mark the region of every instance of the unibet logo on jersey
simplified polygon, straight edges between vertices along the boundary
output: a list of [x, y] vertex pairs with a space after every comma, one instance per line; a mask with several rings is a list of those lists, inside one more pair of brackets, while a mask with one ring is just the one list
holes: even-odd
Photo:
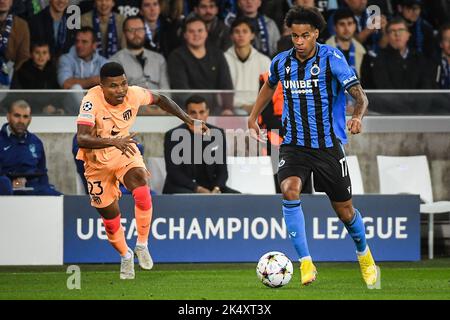
[[308, 80], [284, 80], [283, 83], [283, 87], [287, 90], [291, 90], [292, 95], [293, 94], [302, 94], [313, 93], [313, 88], [318, 88], [319, 86], [319, 79], [310, 79]]

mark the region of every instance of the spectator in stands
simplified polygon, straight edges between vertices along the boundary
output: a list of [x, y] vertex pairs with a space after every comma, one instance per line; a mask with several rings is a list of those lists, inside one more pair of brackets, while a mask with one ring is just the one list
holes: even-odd
[[31, 58], [28, 60], [14, 73], [11, 85], [11, 89], [58, 89], [61, 87], [58, 85], [56, 68], [51, 58], [50, 49], [48, 43], [39, 42], [31, 44]]
[[387, 30], [389, 37], [389, 46], [385, 49], [381, 50], [374, 63], [373, 72], [373, 78], [376, 89], [433, 89], [432, 71], [432, 67], [423, 56], [423, 55], [409, 48], [407, 44], [410, 37], [407, 24], [402, 18], [394, 18], [388, 23]]
[[[366, 23], [368, 23], [369, 13], [367, 9], [367, 0], [344, 0], [345, 4], [353, 13], [356, 20], [357, 29], [356, 32], [355, 37], [361, 44], [365, 46], [366, 50], [373, 55], [377, 54], [380, 48], [385, 48], [388, 42], [386, 31], [387, 17], [382, 14], [380, 18], [380, 29], [375, 28], [375, 26], [371, 26]], [[331, 35], [335, 35], [334, 25], [334, 14], [332, 14], [328, 20], [328, 31]]]
[[250, 44], [255, 36], [253, 23], [248, 18], [244, 17], [240, 17], [233, 21], [231, 28], [231, 37], [234, 45], [224, 54], [229, 67], [231, 76], [233, 82], [234, 90], [243, 91], [247, 92], [236, 93], [234, 99], [235, 113], [247, 115], [249, 114], [256, 100], [257, 95], [259, 91], [259, 79], [260, 75], [268, 71], [271, 63], [270, 59], [265, 55], [259, 52]]
[[222, 51], [226, 51], [231, 46], [231, 42], [229, 30], [229, 26], [228, 28], [223, 21], [219, 20], [218, 15], [218, 11], [217, 0], [197, 0], [194, 6], [194, 11], [205, 23], [207, 27], [208, 34], [208, 38], [207, 40], [209, 44], [221, 49]]
[[329, 45], [338, 48], [344, 55], [348, 63], [353, 69], [357, 75], [361, 75], [361, 65], [366, 52], [364, 48], [354, 37], [356, 30], [356, 20], [352, 12], [348, 9], [344, 8], [336, 11], [334, 15], [334, 20], [336, 35], [329, 38], [325, 43]]
[[142, 0], [141, 4], [140, 13], [145, 22], [146, 34], [145, 48], [162, 54], [166, 59], [171, 51], [182, 44], [181, 37], [176, 32], [176, 28], [170, 20], [161, 14], [163, 4], [164, 4], [163, 0]]
[[433, 29], [430, 23], [425, 20], [421, 17], [421, 12], [422, 0], [403, 0], [399, 8], [400, 13], [407, 23], [411, 36], [408, 44], [409, 48], [414, 50], [422, 54], [429, 59], [434, 59], [436, 51], [436, 43], [434, 38]]
[[450, 89], [450, 22], [441, 27], [440, 32], [440, 41], [441, 55], [438, 64], [437, 74], [436, 79], [438, 83], [438, 87], [441, 89]]
[[[225, 90], [232, 90], [233, 86], [227, 62], [222, 51], [220, 49], [210, 46], [206, 46], [207, 32], [206, 25], [203, 20], [198, 17], [194, 16], [187, 19], [184, 28], [184, 37], [186, 44], [172, 52], [169, 57], [168, 66], [170, 83], [172, 89]], [[232, 114], [233, 103], [231, 94], [222, 94], [222, 100], [223, 102], [221, 106], [213, 95], [207, 97], [207, 105], [210, 107], [213, 114], [219, 114], [228, 115]]]
[[273, 20], [266, 16], [257, 12], [261, 5], [261, 0], [238, 0], [238, 7], [240, 11], [240, 15], [250, 18], [253, 24], [256, 31], [253, 45], [261, 52], [270, 57], [274, 56], [277, 52], [277, 43], [280, 38], [280, 32], [276, 24]]
[[33, 195], [61, 195], [49, 182], [47, 173], [45, 153], [42, 142], [38, 137], [27, 130], [31, 120], [31, 109], [27, 102], [23, 100], [19, 100], [12, 104], [9, 109], [7, 115], [8, 122], [4, 124], [0, 132], [0, 160], [1, 176], [8, 176], [12, 181], [12, 185], [14, 189], [14, 194]]
[[[129, 85], [137, 85], [151, 89], [162, 90], [168, 90], [170, 89], [167, 71], [167, 66], [164, 57], [159, 53], [148, 50], [144, 48], [145, 40], [145, 27], [143, 18], [139, 16], [131, 16], [125, 19], [123, 28], [127, 44], [127, 48], [121, 50], [111, 57], [109, 61], [114, 61], [126, 66], [127, 70], [126, 72]], [[153, 105], [140, 108], [139, 113], [143, 115], [167, 115], [167, 113], [157, 106]]]
[[145, 26], [143, 18], [139, 16], [133, 16], [125, 19], [123, 27], [127, 45], [127, 48], [121, 50], [109, 59], [126, 66], [126, 74], [130, 85], [136, 85], [150, 89], [159, 89], [166, 90], [170, 89], [167, 73], [167, 66], [164, 57], [159, 53], [148, 50], [144, 48], [145, 38]]
[[65, 89], [88, 89], [99, 84], [100, 82], [100, 69], [108, 60], [97, 53], [97, 45], [94, 30], [90, 27], [84, 27], [76, 31], [76, 39], [75, 44], [68, 53], [62, 56], [59, 61], [58, 72], [58, 81], [61, 87]]
[[29, 32], [26, 21], [10, 13], [11, 5], [12, 7], [12, 0], [6, 0], [4, 1], [0, 1], [0, 32], [1, 36], [0, 47], [0, 88], [9, 88], [13, 69], [15, 70], [19, 69], [24, 62], [29, 59], [30, 39]]
[[[202, 148], [201, 152], [202, 158], [200, 164], [194, 153], [194, 134], [187, 125], [183, 124], [166, 132], [164, 139], [164, 152], [167, 175], [163, 191], [163, 193], [238, 193], [238, 192], [226, 186], [228, 175], [226, 159], [226, 139], [224, 130], [207, 123], [207, 125], [210, 130], [210, 139], [206, 139], [202, 140], [202, 136], [197, 136], [196, 139], [201, 139]], [[209, 115], [209, 110], [205, 99], [197, 94], [188, 98], [185, 105], [188, 113], [193, 119], [202, 120], [206, 122]], [[182, 142], [188, 135], [190, 142], [187, 146], [191, 150], [186, 150], [176, 153], [174, 149], [181, 141], [172, 141], [177, 133], [182, 135]], [[182, 159], [174, 159], [177, 155]], [[206, 159], [207, 155], [212, 159]], [[187, 157], [184, 152], [189, 154]]]
[[114, 6], [114, 0], [95, 0], [93, 10], [82, 15], [81, 18], [81, 25], [92, 27], [94, 30], [100, 53], [103, 57], [109, 58], [126, 45], [126, 44], [122, 29], [124, 17], [112, 11]]
[[[51, 59], [50, 49], [48, 43], [35, 43], [31, 45], [31, 58], [24, 63], [18, 70], [14, 72], [13, 78], [11, 84], [11, 89], [59, 89], [60, 87], [57, 80], [57, 73], [55, 64]], [[34, 93], [29, 96], [29, 101], [34, 109], [45, 114], [64, 114], [64, 110], [54, 95], [50, 95], [47, 93]], [[14, 101], [18, 99], [23, 99], [23, 93], [18, 94], [14, 93], [10, 93], [7, 100]]]
[[97, 44], [94, 31], [91, 27], [83, 27], [76, 32], [76, 41], [74, 46], [70, 49], [69, 53], [62, 55], [59, 61], [58, 70], [58, 81], [61, 87], [65, 89], [77, 89], [81, 92], [75, 92], [66, 96], [65, 108], [68, 114], [76, 114], [84, 94], [80, 90], [92, 88], [100, 83], [100, 69], [108, 60], [97, 53]]
[[68, 15], [66, 12], [69, 2], [68, 0], [50, 0], [48, 6], [37, 14], [33, 16], [29, 22], [30, 35], [31, 37], [31, 42], [45, 42], [49, 44], [50, 48], [50, 52], [55, 61], [63, 54], [68, 52], [74, 41], [75, 30], [71, 30], [67, 28], [67, 23]]

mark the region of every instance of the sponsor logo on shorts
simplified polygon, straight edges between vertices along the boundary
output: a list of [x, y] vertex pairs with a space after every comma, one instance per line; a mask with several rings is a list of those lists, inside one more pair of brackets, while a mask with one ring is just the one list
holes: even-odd
[[285, 160], [283, 159], [279, 162], [279, 166], [277, 167], [281, 167], [285, 164]]
[[126, 122], [127, 121], [131, 118], [132, 114], [132, 113], [131, 109], [126, 110], [123, 114], [123, 118]]
[[92, 110], [93, 106], [93, 104], [89, 101], [88, 101], [84, 103], [82, 109], [82, 110], [87, 112]]

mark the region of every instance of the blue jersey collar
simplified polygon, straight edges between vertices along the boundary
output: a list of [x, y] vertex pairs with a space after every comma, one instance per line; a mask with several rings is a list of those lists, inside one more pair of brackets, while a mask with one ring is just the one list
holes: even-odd
[[312, 59], [316, 59], [318, 55], [320, 48], [320, 44], [318, 43], [316, 43], [316, 51], [314, 55], [306, 60], [302, 62], [297, 58], [296, 53], [295, 47], [292, 48], [290, 54], [293, 59], [298, 60], [296, 61], [300, 64], [298, 65], [304, 65], [306, 66], [308, 62], [312, 60]]

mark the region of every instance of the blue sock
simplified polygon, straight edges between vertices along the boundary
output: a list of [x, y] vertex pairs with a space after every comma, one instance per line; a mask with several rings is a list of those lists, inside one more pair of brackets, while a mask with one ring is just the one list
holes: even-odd
[[300, 258], [301, 259], [310, 256], [306, 238], [305, 227], [304, 215], [302, 209], [300, 200], [283, 200], [283, 214], [284, 218], [290, 238]]
[[366, 252], [365, 251], [367, 246], [365, 232], [365, 228], [360, 212], [355, 208], [354, 207], [354, 212], [355, 212], [354, 216], [351, 222], [349, 223], [344, 223], [345, 226], [348, 232], [354, 241], [357, 249], [357, 252], [362, 253]]

